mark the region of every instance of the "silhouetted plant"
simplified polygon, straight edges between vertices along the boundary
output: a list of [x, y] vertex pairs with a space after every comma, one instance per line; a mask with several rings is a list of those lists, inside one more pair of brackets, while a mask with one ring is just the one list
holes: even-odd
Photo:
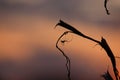
[[104, 3], [104, 5], [107, 15], [110, 15], [109, 11], [107, 7], [108, 0], [105, 0]]
[[[61, 52], [66, 59], [66, 66], [68, 74], [68, 80], [71, 80], [70, 73], [71, 73], [70, 70], [70, 61], [69, 57], [65, 54], [63, 50], [59, 48], [58, 43], [62, 37], [70, 32], [71, 31], [67, 31], [63, 33], [58, 39], [56, 43], [56, 48], [60, 50], [58, 51], [62, 51]], [[61, 42], [67, 42], [65, 40]]]
[[[61, 20], [60, 20], [58, 24], [55, 26], [60, 26], [69, 30], [70, 31], [65, 31], [58, 39], [56, 43], [56, 48], [60, 51], [61, 51], [63, 55], [66, 59], [66, 64], [68, 75], [68, 80], [71, 80], [70, 73], [70, 61], [69, 57], [65, 54], [63, 50], [61, 49], [60, 48], [58, 44], [61, 39], [63, 36], [68, 34], [69, 33], [77, 34], [77, 35], [90, 40], [100, 45], [106, 52], [108, 56], [109, 57], [112, 64], [113, 71], [115, 76], [116, 80], [119, 80], [119, 73], [116, 67], [116, 62], [115, 57], [107, 42], [105, 38], [103, 38], [102, 36], [101, 41], [99, 41], [84, 34], [76, 29], [72, 26], [68, 24]], [[107, 78], [112, 80], [113, 79], [109, 77], [111, 77], [108, 71], [107, 71], [106, 75], [105, 73], [103, 77], [107, 80]], [[66, 42], [65, 40], [64, 43]]]

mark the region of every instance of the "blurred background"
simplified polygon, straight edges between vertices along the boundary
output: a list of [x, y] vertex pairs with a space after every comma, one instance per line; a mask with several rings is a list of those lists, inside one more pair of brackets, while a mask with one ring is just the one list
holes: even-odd
[[[107, 15], [103, 5], [104, 5], [104, 0], [0, 0], [0, 76], [1, 80], [67, 80], [67, 74], [65, 64], [66, 63], [65, 59], [60, 52], [56, 49], [55, 44], [58, 38], [66, 29], [61, 28], [58, 26], [55, 30], [54, 27], [58, 22], [60, 18], [61, 19], [70, 24], [79, 30], [87, 35], [92, 37], [100, 41], [102, 36], [106, 39], [110, 46], [115, 56], [120, 56], [119, 50], [120, 44], [120, 35], [119, 37], [120, 31], [120, 0], [110, 0], [108, 3], [108, 8], [111, 14], [112, 15]], [[60, 46], [71, 59], [71, 74], [72, 80], [105, 80], [100, 76], [105, 73], [108, 69], [113, 77], [114, 77], [112, 69], [111, 63], [105, 51], [100, 46], [93, 42], [73, 34], [69, 34], [62, 38], [71, 41], [64, 44], [59, 43]], [[120, 71], [120, 59], [116, 59], [117, 63], [118, 70]]]

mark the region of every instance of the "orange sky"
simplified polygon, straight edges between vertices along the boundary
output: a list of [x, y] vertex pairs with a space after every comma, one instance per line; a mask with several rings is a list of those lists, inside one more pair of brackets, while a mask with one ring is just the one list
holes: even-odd
[[[54, 55], [60, 54], [60, 53], [55, 47], [55, 43], [57, 39], [65, 30], [66, 29], [61, 28], [57, 27], [59, 28], [54, 29], [55, 24], [59, 21], [58, 20], [54, 21], [56, 20], [42, 19], [44, 18], [40, 19], [40, 17], [31, 17], [27, 19], [26, 17], [26, 19], [19, 17], [15, 18], [15, 20], [14, 19], [9, 22], [3, 22], [9, 24], [3, 24], [3, 26], [12, 27], [12, 28], [1, 28], [0, 35], [1, 39], [0, 43], [1, 47], [0, 46], [1, 55], [1, 59], [3, 60], [8, 59], [13, 60], [18, 63], [19, 62], [25, 62], [23, 61], [30, 59], [28, 58], [34, 55], [34, 48], [42, 48], [39, 50], [44, 49], [48, 49], [52, 50]], [[99, 47], [99, 45], [95, 46], [97, 44], [95, 43], [90, 41], [72, 34], [68, 34], [70, 35], [66, 36], [67, 39], [72, 39], [72, 41], [68, 43], [65, 44], [65, 46], [63, 46], [60, 44], [69, 56], [70, 56], [73, 63], [73, 68], [75, 64], [77, 68], [79, 71], [79, 69], [81, 65], [88, 66], [90, 69], [90, 71], [93, 70], [95, 69], [93, 68], [100, 69], [96, 71], [99, 73], [98, 75], [102, 74], [107, 68], [108, 65], [111, 65], [109, 60], [104, 50]], [[116, 56], [119, 56], [119, 42], [120, 38], [117, 36], [119, 33], [120, 32], [110, 29], [104, 29], [99, 26], [91, 24], [79, 23], [76, 21], [69, 21], [67, 22], [73, 25], [85, 34], [97, 39], [97, 40], [101, 40], [101, 36], [105, 37], [107, 40], [112, 49]], [[21, 26], [23, 27], [17, 27], [15, 30], [14, 28], [16, 26], [16, 25]], [[16, 21], [15, 25], [13, 21]], [[119, 64], [119, 60], [117, 60], [118, 62], [118, 66]], [[59, 58], [59, 56], [63, 57], [60, 55], [58, 55]], [[81, 63], [85, 62], [84, 63], [84, 64]], [[80, 72], [77, 73], [80, 74]]]
[[[92, 37], [100, 41], [102, 36], [107, 40], [115, 56], [120, 56], [119, 52], [120, 52], [119, 48], [120, 42], [119, 44], [120, 39], [119, 34], [120, 34], [119, 21], [120, 21], [119, 16], [119, 12], [117, 11], [119, 6], [117, 2], [110, 3], [108, 4], [112, 4], [111, 9], [110, 7], [111, 15], [107, 16], [103, 10], [104, 8], [98, 5], [98, 8], [91, 5], [94, 0], [90, 3], [86, 3], [87, 6], [83, 5], [76, 4], [76, 2], [80, 2], [78, 0], [72, 1], [71, 3], [61, 6], [53, 6], [52, 4], [59, 4], [53, 0], [51, 0], [51, 3], [47, 0], [43, 1], [40, 2], [36, 0], [34, 1], [31, 0], [30, 2], [26, 0], [26, 1], [22, 0], [17, 2], [17, 1], [12, 0], [8, 1], [6, 0], [2, 2], [8, 4], [5, 8], [0, 6], [1, 11], [0, 18], [1, 16], [0, 23], [0, 56], [0, 62], [8, 60], [12, 61], [16, 64], [21, 66], [26, 65], [24, 66], [32, 65], [31, 69], [32, 67], [33, 71], [35, 67], [33, 64], [34, 62], [34, 65], [39, 64], [40, 61], [41, 70], [43, 67], [43, 71], [39, 74], [45, 73], [46, 69], [50, 70], [48, 73], [52, 72], [51, 71], [48, 67], [44, 68], [46, 66], [57, 66], [56, 70], [62, 70], [60, 74], [64, 73], [65, 74], [64, 58], [59, 51], [55, 48], [55, 44], [57, 39], [66, 29], [60, 28], [59, 26], [55, 29], [54, 30], [54, 26], [58, 23], [59, 19], [63, 19], [66, 22], [72, 25], [79, 30], [87, 35]], [[61, 47], [71, 59], [72, 65], [72, 70], [73, 74], [72, 75], [75, 80], [83, 79], [84, 80], [89, 80], [87, 79], [95, 80], [99, 78], [99, 80], [104, 80], [99, 76], [102, 74], [107, 70], [108, 66], [110, 66], [109, 70], [110, 70], [112, 74], [110, 61], [105, 52], [100, 46], [93, 42], [77, 36], [73, 34], [68, 34], [65, 39], [72, 40], [72, 41], [65, 44], [63, 47], [61, 43], [60, 44]], [[120, 70], [120, 61], [118, 58], [117, 60], [117, 65], [119, 72]], [[77, 5], [73, 7], [70, 7], [74, 9], [73, 11], [69, 8], [71, 4], [72, 5], [76, 5], [75, 4]], [[6, 75], [10, 76], [9, 73], [6, 72]], [[15, 5], [19, 3], [19, 7]], [[21, 7], [22, 4], [27, 5]], [[38, 55], [41, 59], [37, 59]], [[58, 72], [53, 72], [53, 74], [56, 74]], [[62, 2], [62, 0], [60, 4], [64, 3]], [[49, 6], [44, 6], [46, 4]], [[81, 0], [81, 2], [85, 2], [83, 1]], [[97, 6], [97, 2], [96, 4], [95, 6]], [[35, 58], [37, 61], [33, 59]], [[87, 76], [89, 77], [85, 77], [85, 75]], [[35, 64], [34, 61], [37, 63]], [[91, 6], [91, 8], [87, 8], [90, 7]], [[51, 65], [50, 63], [51, 60]]]

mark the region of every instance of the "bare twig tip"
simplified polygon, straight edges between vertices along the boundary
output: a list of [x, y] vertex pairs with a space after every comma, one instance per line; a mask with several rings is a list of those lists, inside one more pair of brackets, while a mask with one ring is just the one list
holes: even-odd
[[105, 0], [104, 3], [104, 5], [107, 15], [110, 15], [109, 11], [107, 7], [108, 0]]

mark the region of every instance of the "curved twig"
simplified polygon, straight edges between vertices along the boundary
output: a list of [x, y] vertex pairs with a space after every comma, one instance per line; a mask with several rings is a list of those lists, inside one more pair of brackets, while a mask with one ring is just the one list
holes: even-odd
[[68, 80], [71, 80], [71, 66], [69, 57], [67, 56], [61, 48], [59, 48], [58, 44], [61, 38], [65, 35], [69, 33], [73, 33], [71, 31], [67, 31], [63, 33], [58, 39], [56, 43], [56, 47], [63, 55], [66, 59], [66, 66], [67, 70], [68, 74], [67, 72], [68, 76]]
[[107, 7], [108, 0], [105, 0], [104, 3], [104, 5], [107, 15], [110, 15], [109, 11]]

